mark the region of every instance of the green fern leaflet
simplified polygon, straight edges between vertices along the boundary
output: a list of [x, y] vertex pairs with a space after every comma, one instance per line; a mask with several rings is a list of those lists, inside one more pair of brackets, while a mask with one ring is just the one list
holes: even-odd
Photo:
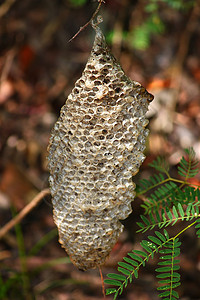
[[[195, 153], [193, 148], [185, 149], [186, 157], [182, 157], [177, 168], [178, 174], [182, 179], [171, 178], [169, 171], [169, 166], [163, 158], [159, 157], [149, 165], [159, 172], [148, 179], [142, 179], [137, 190], [137, 194], [144, 200], [141, 206], [144, 210], [144, 214], [140, 216], [141, 220], [137, 224], [139, 228], [137, 232], [143, 233], [154, 229], [154, 235], [150, 235], [145, 239], [140, 242], [141, 250], [133, 250], [124, 257], [122, 262], [118, 262], [118, 274], [112, 273], [108, 274], [105, 283], [112, 286], [106, 290], [106, 294], [113, 294], [115, 300], [124, 290], [128, 284], [132, 282], [134, 278], [138, 278], [138, 273], [141, 267], [145, 267], [149, 260], [154, 259], [154, 255], [159, 256], [159, 261], [156, 270], [159, 287], [157, 289], [159, 293], [159, 297], [165, 300], [175, 300], [179, 299], [179, 295], [177, 289], [180, 285], [179, 263], [180, 245], [179, 236], [191, 227], [196, 228], [196, 236], [200, 239], [200, 187], [196, 185], [196, 187], [192, 186], [188, 180], [196, 175], [199, 171], [198, 167], [199, 163], [195, 157]], [[184, 228], [171, 238], [165, 228], [169, 226], [176, 226], [177, 222], [184, 222]], [[146, 198], [143, 197], [148, 194]]]

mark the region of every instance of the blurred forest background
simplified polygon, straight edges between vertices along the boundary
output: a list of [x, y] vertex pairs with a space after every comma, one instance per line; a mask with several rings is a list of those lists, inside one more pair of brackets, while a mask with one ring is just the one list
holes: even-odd
[[[90, 18], [98, 5], [98, 1], [86, 0], [0, 0], [0, 7], [0, 223], [2, 227], [41, 190], [48, 187], [47, 146], [51, 129], [59, 114], [60, 109], [83, 70], [92, 47], [94, 36], [94, 30], [89, 26], [70, 43], [68, 41]], [[145, 86], [155, 97], [147, 116], [150, 120], [150, 136], [146, 151], [147, 158], [135, 180], [149, 176], [152, 172], [147, 166], [158, 154], [167, 157], [172, 169], [172, 173], [176, 176], [176, 165], [183, 153], [184, 148], [193, 146], [199, 160], [200, 158], [200, 5], [200, 0], [106, 0], [100, 12], [104, 19], [101, 26], [112, 51], [129, 77]], [[26, 218], [0, 241], [0, 299], [25, 300], [93, 300], [102, 299], [101, 281], [98, 270], [93, 270], [82, 273], [71, 264], [65, 252], [58, 243], [57, 231], [53, 222], [51, 196], [44, 199]], [[184, 248], [181, 255], [181, 275], [183, 284], [178, 290], [182, 300], [200, 300], [200, 245], [191, 230], [184, 237]], [[135, 199], [132, 205], [133, 213], [124, 223], [126, 228], [102, 270], [104, 275], [115, 270], [118, 262], [129, 251], [139, 243], [141, 236], [134, 233], [137, 229], [136, 222], [141, 212], [139, 199]], [[156, 281], [153, 271], [154, 260], [140, 274], [139, 279], [129, 286], [120, 299], [135, 300], [157, 300]], [[200, 177], [196, 177], [196, 184], [200, 183]]]

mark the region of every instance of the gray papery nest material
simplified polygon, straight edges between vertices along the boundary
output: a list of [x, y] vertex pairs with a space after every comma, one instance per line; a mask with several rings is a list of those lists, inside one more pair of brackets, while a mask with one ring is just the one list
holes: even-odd
[[136, 174], [145, 158], [143, 153], [148, 133], [147, 125], [148, 121], [145, 117], [149, 102], [154, 98], [138, 82], [132, 81], [126, 76], [120, 65], [110, 52], [107, 46], [102, 32], [98, 26], [99, 21], [96, 25], [93, 21], [92, 25], [96, 31], [96, 35], [92, 51], [81, 77], [77, 80], [73, 89], [61, 111], [60, 116], [53, 128], [48, 148], [49, 154], [50, 185], [54, 210], [54, 220], [58, 228], [60, 242], [69, 255], [73, 263], [80, 269], [85, 270], [102, 265], [112, 249], [124, 227], [119, 220], [125, 219], [132, 212], [131, 203], [135, 195], [135, 185], [132, 180], [132, 176]]

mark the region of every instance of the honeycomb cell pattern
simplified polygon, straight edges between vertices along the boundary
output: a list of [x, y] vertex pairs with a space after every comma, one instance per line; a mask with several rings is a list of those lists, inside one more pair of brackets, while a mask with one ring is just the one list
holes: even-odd
[[112, 249], [124, 227], [120, 221], [126, 218], [132, 211], [131, 204], [135, 195], [134, 191], [135, 187], [132, 178], [138, 171], [145, 158], [143, 153], [149, 130], [145, 128], [149, 121], [145, 118], [149, 102], [154, 98], [138, 82], [132, 81], [126, 76], [120, 65], [113, 56], [106, 44], [104, 36], [97, 24], [92, 23], [96, 33], [94, 44], [88, 61], [80, 79], [76, 81], [75, 86], [61, 110], [59, 119], [55, 124], [51, 135], [48, 150], [49, 154], [48, 158], [50, 174], [49, 180], [54, 210], [54, 220], [58, 228], [60, 242], [67, 252], [74, 264], [82, 271], [102, 265]]

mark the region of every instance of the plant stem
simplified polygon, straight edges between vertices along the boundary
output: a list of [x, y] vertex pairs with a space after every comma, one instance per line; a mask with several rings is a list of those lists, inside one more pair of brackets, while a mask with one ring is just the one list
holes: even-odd
[[48, 189], [44, 189], [35, 196], [31, 201], [31, 202], [26, 205], [20, 212], [20, 213], [10, 220], [5, 226], [0, 229], [0, 239], [10, 230], [17, 224], [21, 222], [22, 219], [34, 208], [46, 195], [50, 194], [50, 190]]
[[76, 34], [68, 41], [68, 43], [72, 41], [73, 39], [77, 37], [79, 33], [83, 31], [92, 21], [96, 16], [98, 13], [103, 2], [104, 3], [106, 2], [103, 0], [98, 0], [99, 3], [98, 6], [90, 19], [86, 24], [81, 27], [80, 28]]
[[102, 271], [100, 266], [98, 266], [100, 274], [102, 284], [102, 288], [103, 298], [106, 299], [105, 288], [103, 276]]

